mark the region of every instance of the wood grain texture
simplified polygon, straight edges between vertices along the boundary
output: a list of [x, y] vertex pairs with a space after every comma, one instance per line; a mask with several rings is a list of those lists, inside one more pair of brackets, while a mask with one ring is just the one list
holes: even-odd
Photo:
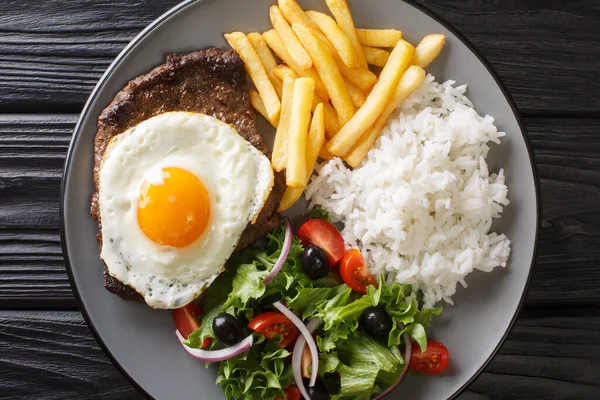
[[63, 164], [76, 119], [76, 115], [0, 115], [0, 304], [5, 307], [33, 307], [42, 308], [75, 306], [71, 289], [66, 276], [58, 231], [59, 193]]
[[[0, 115], [0, 251], [0, 308], [53, 307], [76, 308], [64, 269], [58, 232], [59, 220], [58, 210], [60, 175], [69, 139], [76, 120], [76, 115]], [[525, 121], [533, 143], [541, 180], [543, 217], [538, 257], [526, 307], [596, 306], [600, 304], [600, 195], [600, 135], [600, 119], [550, 119], [527, 118]]]
[[142, 399], [106, 357], [92, 336], [80, 314], [74, 311], [66, 312], [6, 311], [0, 313], [0, 398], [5, 399], [80, 399], [88, 397], [95, 399]]
[[[112, 60], [129, 41], [150, 22], [176, 4], [179, 0], [126, 1], [115, 4], [114, 0], [80, 0], [76, 1], [54, 0], [3, 0], [0, 6], [0, 112], [32, 112], [79, 111], [99, 78]], [[417, 2], [436, 12], [465, 34], [493, 65], [508, 86], [522, 112], [526, 114], [567, 113], [600, 116], [600, 98], [589, 94], [600, 92], [600, 80], [596, 79], [597, 67], [600, 63], [600, 47], [596, 44], [600, 29], [600, 2], [593, 0], [547, 1], [421, 0]]]
[[[78, 312], [0, 311], [0, 391], [3, 399], [79, 399], [89, 396], [93, 398], [120, 399], [141, 398], [113, 366], [99, 348]], [[460, 399], [465, 400], [481, 400], [488, 399], [501, 400], [526, 399], [530, 400], [569, 399], [592, 400], [600, 388], [600, 347], [596, 333], [600, 328], [600, 317], [586, 318], [563, 317], [559, 318], [536, 318], [519, 321], [496, 357], [486, 370]], [[36, 377], [33, 385], [31, 377]]]

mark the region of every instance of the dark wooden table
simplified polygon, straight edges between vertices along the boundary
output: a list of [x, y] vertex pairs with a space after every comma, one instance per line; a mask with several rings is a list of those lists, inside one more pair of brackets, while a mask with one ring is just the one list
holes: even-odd
[[[177, 0], [1, 0], [0, 5], [0, 399], [76, 399], [89, 398], [128, 399], [141, 397], [113, 366], [99, 348], [78, 311], [65, 270], [59, 236], [59, 189], [64, 159], [78, 114], [94, 85], [114, 57], [148, 23], [179, 1]], [[543, 208], [539, 250], [531, 286], [520, 318], [497, 356], [460, 399], [599, 399], [600, 395], [600, 83], [600, 0], [419, 0], [461, 30], [491, 62], [514, 96], [533, 144], [541, 182]]]

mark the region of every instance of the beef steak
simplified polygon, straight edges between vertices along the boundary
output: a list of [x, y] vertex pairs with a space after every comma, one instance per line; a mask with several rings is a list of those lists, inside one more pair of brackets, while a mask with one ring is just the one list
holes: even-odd
[[[212, 116], [235, 127], [236, 131], [256, 148], [270, 158], [270, 153], [257, 129], [254, 112], [250, 104], [245, 70], [242, 60], [236, 52], [213, 48], [186, 54], [173, 54], [168, 56], [165, 63], [146, 74], [138, 77], [129, 82], [103, 111], [98, 120], [98, 129], [95, 140], [95, 155], [94, 180], [98, 189], [100, 167], [103, 156], [111, 139], [143, 121], [157, 115], [172, 111], [184, 111], [201, 113]], [[235, 251], [243, 249], [272, 230], [280, 221], [276, 210], [282, 197], [285, 186], [282, 174], [275, 172], [275, 183], [271, 193], [255, 223], [246, 227]], [[105, 265], [104, 270], [105, 288], [126, 300], [143, 301], [143, 297], [134, 290], [111, 276]], [[91, 199], [91, 216], [99, 222], [98, 243], [102, 244], [101, 223], [97, 192]]]

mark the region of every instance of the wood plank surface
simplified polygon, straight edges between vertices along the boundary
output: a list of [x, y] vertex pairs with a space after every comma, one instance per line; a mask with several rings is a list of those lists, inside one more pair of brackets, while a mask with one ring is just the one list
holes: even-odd
[[[25, 398], [74, 400], [87, 397], [113, 399], [137, 399], [141, 397], [117, 371], [99, 348], [78, 312], [72, 311], [55, 312], [23, 311], [0, 311], [0, 391], [2, 399], [20, 400]], [[520, 320], [495, 358], [486, 370], [459, 399], [464, 400], [482, 400], [487, 399], [502, 400], [593, 399], [600, 388], [600, 345], [596, 334], [600, 327], [600, 315], [592, 318], [556, 317]]]
[[[59, 222], [58, 208], [60, 177], [69, 139], [76, 120], [76, 115], [0, 115], [0, 308], [76, 308], [64, 269], [58, 230]], [[526, 303], [527, 307], [596, 306], [600, 303], [600, 213], [600, 138], [600, 119], [566, 119], [526, 118], [525, 122], [534, 146], [541, 182], [543, 209], [543, 218], [537, 263]]]
[[[592, 0], [550, 1], [417, 0], [417, 2], [436, 12], [465, 34], [493, 65], [508, 86], [521, 111], [528, 115], [550, 114], [600, 116], [600, 97], [592, 94], [600, 92], [600, 80], [596, 79], [597, 68], [600, 63], [600, 47], [597, 42], [600, 31], [600, 2]], [[101, 75], [112, 60], [129, 41], [150, 22], [180, 0], [156, 0], [116, 2], [112, 0], [3, 0], [0, 5], [0, 112], [78, 112]]]

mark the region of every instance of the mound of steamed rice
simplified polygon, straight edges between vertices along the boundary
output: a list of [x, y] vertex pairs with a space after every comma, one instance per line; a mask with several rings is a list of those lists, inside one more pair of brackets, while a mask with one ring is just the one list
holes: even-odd
[[506, 235], [489, 232], [494, 218], [500, 217], [503, 207], [509, 204], [503, 170], [490, 175], [485, 159], [489, 150], [488, 142], [498, 143], [505, 134], [496, 130], [492, 116], [480, 117], [465, 96], [466, 86], [454, 87], [453, 80], [439, 85], [430, 74], [420, 87], [403, 104], [390, 119], [381, 136], [360, 167], [350, 170], [337, 158], [319, 166], [306, 191], [311, 206], [319, 205], [328, 212], [334, 222], [344, 222], [342, 234], [348, 246], [359, 248], [367, 261], [371, 273], [377, 276], [383, 271], [388, 281], [410, 284], [422, 291], [424, 306], [429, 308], [442, 299], [451, 304], [458, 283], [466, 287], [465, 277], [475, 270], [488, 272], [499, 266], [505, 267], [510, 251], [510, 243]]

